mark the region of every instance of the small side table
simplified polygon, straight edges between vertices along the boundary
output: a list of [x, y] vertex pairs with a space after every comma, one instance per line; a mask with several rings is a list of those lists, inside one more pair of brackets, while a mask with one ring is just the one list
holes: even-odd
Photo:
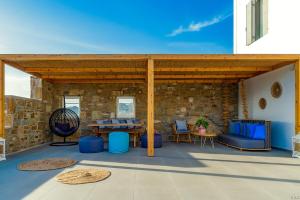
[[201, 136], [201, 147], [204, 147], [206, 143], [206, 141], [207, 139], [211, 141], [210, 142], [212, 146], [213, 149], [214, 147], [214, 138], [218, 136], [214, 133], [209, 132], [205, 134], [206, 135]]
[[0, 138], [0, 146], [2, 146], [2, 152], [0, 154], [0, 162], [2, 160], [6, 160], [5, 151], [6, 151], [5, 148], [5, 139], [4, 138]]

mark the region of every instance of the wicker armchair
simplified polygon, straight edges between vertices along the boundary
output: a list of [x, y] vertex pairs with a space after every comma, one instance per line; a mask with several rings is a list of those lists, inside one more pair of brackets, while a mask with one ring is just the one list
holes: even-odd
[[[193, 125], [189, 124], [188, 124], [186, 120], [176, 120], [172, 125], [171, 124], [172, 132], [174, 139], [177, 143], [182, 142], [187, 142], [192, 143], [191, 133], [192, 131]], [[179, 129], [177, 123], [178, 125], [179, 121], [182, 121], [179, 123], [181, 123], [185, 122], [186, 124], [184, 129]]]

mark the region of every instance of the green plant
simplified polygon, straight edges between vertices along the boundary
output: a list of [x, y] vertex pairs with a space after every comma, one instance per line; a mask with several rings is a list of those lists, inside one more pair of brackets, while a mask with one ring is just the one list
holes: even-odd
[[202, 126], [203, 127], [206, 129], [208, 128], [209, 124], [207, 120], [203, 117], [199, 117], [196, 122], [195, 125], [198, 127]]

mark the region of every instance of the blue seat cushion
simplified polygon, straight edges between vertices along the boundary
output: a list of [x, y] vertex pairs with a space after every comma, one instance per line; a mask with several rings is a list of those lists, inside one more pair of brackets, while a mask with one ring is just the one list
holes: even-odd
[[241, 128], [240, 135], [242, 136], [246, 136], [247, 134], [247, 123], [241, 123]]
[[176, 128], [177, 132], [184, 133], [188, 132], [187, 123], [187, 121], [185, 120], [177, 120], [175, 121], [176, 125]]
[[251, 138], [253, 138], [257, 124], [253, 123], [248, 123], [245, 125], [246, 131], [246, 135], [244, 136]]
[[[119, 119], [119, 121], [118, 119], [119, 123], [126, 124], [127, 122], [127, 120], [125, 119]], [[126, 129], [129, 127], [127, 126], [120, 126], [121, 129]]]
[[229, 125], [229, 134], [235, 135], [239, 135], [241, 132], [241, 123], [239, 122], [230, 122]]
[[[133, 124], [133, 122], [134, 124], [133, 119], [127, 119], [126, 122], [128, 124]], [[128, 125], [129, 130], [130, 129], [133, 129], [135, 127], [131, 125]]]
[[244, 136], [238, 135], [221, 134], [217, 136], [219, 141], [239, 148], [252, 149], [264, 149], [265, 147], [265, 141], [260, 139], [256, 139], [250, 138]]
[[[119, 124], [120, 123], [118, 119], [112, 119], [111, 122], [112, 120], [112, 124]], [[112, 127], [112, 129], [118, 129], [121, 127], [119, 126], [116, 126]]]
[[255, 129], [254, 133], [252, 137], [254, 139], [260, 139], [264, 140], [266, 137], [266, 129], [265, 125], [257, 125]]
[[[104, 121], [106, 120], [96, 120], [97, 125], [98, 124], [102, 124], [100, 125], [104, 124]], [[99, 126], [100, 129], [102, 129], [106, 128], [106, 126]]]
[[55, 126], [56, 128], [61, 130], [62, 131], [68, 131], [70, 128], [70, 124], [68, 123], [55, 123]]
[[[138, 119], [133, 119], [133, 123], [138, 124], [142, 122]], [[135, 126], [135, 128], [142, 128], [142, 126]]]

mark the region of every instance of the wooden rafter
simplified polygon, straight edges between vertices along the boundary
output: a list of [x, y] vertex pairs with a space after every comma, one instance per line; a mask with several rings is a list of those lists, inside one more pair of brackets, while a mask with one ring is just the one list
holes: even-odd
[[65, 68], [52, 67], [48, 68], [44, 67], [25, 67], [24, 70], [25, 71], [32, 73], [30, 72], [37, 72], [42, 73], [46, 72], [57, 73], [65, 72], [63, 73], [75, 73], [90, 72], [94, 73], [95, 72], [146, 72], [146, 69], [141, 67], [132, 67], [128, 68], [122, 67], [113, 67], [115, 68], [109, 67], [81, 67], [63, 67]]
[[89, 84], [93, 83], [102, 84], [121, 83], [145, 83], [145, 80], [143, 79], [126, 79], [128, 80], [116, 79], [118, 80], [114, 79], [101, 80], [97, 79], [95, 80], [81, 79], [65, 79], [57, 80], [49, 79], [48, 81], [52, 83], [63, 84], [73, 83], [84, 84]]
[[123, 60], [145, 60], [149, 59], [158, 60], [224, 60], [222, 61], [231, 60], [238, 60], [251, 61], [255, 60], [266, 61], [270, 60], [285, 61], [296, 61], [300, 55], [294, 54], [237, 54], [233, 55], [227, 54], [38, 54], [40, 55], [34, 54], [0, 54], [0, 59], [6, 61], [6, 60], [21, 61], [40, 61], [63, 60]]

